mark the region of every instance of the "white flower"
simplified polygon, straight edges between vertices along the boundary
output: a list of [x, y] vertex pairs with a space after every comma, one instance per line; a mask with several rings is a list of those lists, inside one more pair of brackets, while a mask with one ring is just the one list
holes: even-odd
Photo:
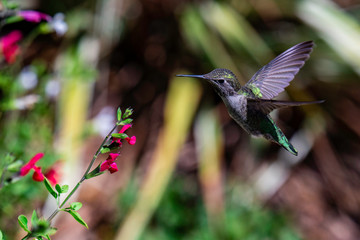
[[24, 89], [29, 90], [35, 88], [38, 82], [38, 78], [32, 67], [28, 66], [27, 66], [23, 68], [18, 77], [18, 79], [21, 85]]
[[68, 29], [68, 25], [67, 24], [64, 20], [65, 19], [65, 15], [62, 13], [56, 13], [53, 18], [49, 21], [49, 23], [52, 28], [57, 34], [61, 36], [65, 34], [66, 33]]
[[49, 81], [48, 81], [45, 88], [45, 92], [47, 97], [52, 98], [56, 98], [60, 92], [60, 87], [61, 89], [60, 82], [60, 81], [54, 79]]

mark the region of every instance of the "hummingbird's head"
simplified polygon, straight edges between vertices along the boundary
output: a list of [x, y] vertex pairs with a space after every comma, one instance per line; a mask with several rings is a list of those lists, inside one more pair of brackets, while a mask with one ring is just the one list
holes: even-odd
[[214, 87], [216, 92], [222, 97], [229, 96], [233, 95], [237, 93], [241, 87], [239, 82], [233, 72], [227, 69], [218, 68], [206, 74], [202, 75], [176, 75], [179, 77], [188, 77], [201, 78], [206, 80]]

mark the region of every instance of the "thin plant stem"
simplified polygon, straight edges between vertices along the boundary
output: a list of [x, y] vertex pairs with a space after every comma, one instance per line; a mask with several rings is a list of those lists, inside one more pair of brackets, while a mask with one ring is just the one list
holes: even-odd
[[107, 141], [110, 137], [112, 133], [116, 128], [119, 125], [115, 125], [105, 138], [98, 149], [93, 157], [93, 158], [84, 174], [81, 179], [80, 182], [80, 183], [84, 181], [85, 180], [85, 176], [89, 173], [91, 169], [93, 164], [97, 158], [98, 156], [101, 152], [101, 150], [103, 146]]
[[116, 124], [108, 134], [103, 141], [97, 150], [84, 174], [83, 175], [80, 180], [72, 190], [62, 202], [58, 208], [53, 212], [47, 220], [48, 221], [50, 222], [57, 214], [60, 210], [66, 203], [71, 197], [79, 187], [82, 182], [86, 179], [86, 176], [90, 171], [94, 163], [98, 156], [101, 152], [101, 150], [104, 145], [111, 136], [111, 135], [118, 125]]

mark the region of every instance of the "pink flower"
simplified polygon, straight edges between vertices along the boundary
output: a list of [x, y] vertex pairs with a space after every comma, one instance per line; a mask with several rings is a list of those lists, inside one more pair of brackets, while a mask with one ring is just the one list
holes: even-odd
[[[131, 136], [133, 137], [128, 137], [124, 139], [131, 145], [134, 145], [136, 142], [136, 136]], [[125, 125], [120, 129], [119, 133], [123, 133], [132, 126], [131, 124], [127, 124]], [[116, 142], [120, 145], [122, 144], [121, 142], [121, 138], [119, 138], [113, 137], [112, 139], [112, 143], [115, 142]]]
[[125, 138], [125, 139], [130, 145], [134, 145], [136, 142], [136, 136], [132, 136], [132, 137]]
[[118, 168], [115, 162], [114, 162], [119, 155], [120, 154], [110, 153], [107, 159], [101, 164], [100, 169], [101, 172], [106, 170], [110, 170], [109, 171], [111, 174], [118, 171]]
[[131, 124], [127, 124], [123, 126], [119, 132], [119, 133], [123, 133], [128, 129], [132, 127], [132, 125]]
[[27, 175], [31, 169], [34, 169], [36, 172], [35, 168], [37, 167], [35, 166], [36, 162], [44, 156], [44, 153], [37, 153], [31, 160], [20, 169], [20, 175], [23, 176]]
[[4, 36], [0, 39], [0, 48], [4, 56], [6, 62], [10, 64], [15, 62], [16, 58], [16, 57], [19, 53], [20, 50], [18, 44], [17, 46], [17, 42], [21, 40], [22, 36], [22, 34], [20, 31], [16, 30], [15, 30]]
[[24, 11], [19, 11], [18, 14], [20, 16], [25, 20], [29, 22], [34, 22], [38, 23], [42, 21], [42, 20], [49, 21], [52, 19], [49, 15], [37, 11], [31, 10], [22, 10]]

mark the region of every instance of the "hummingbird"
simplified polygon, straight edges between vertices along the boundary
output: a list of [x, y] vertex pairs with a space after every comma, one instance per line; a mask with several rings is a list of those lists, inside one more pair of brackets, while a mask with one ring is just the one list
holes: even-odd
[[309, 57], [314, 45], [313, 41], [307, 41], [295, 45], [279, 55], [255, 73], [249, 81], [243, 86], [241, 86], [234, 73], [228, 69], [218, 68], [204, 75], [183, 75], [185, 74], [175, 75], [178, 77], [190, 77], [204, 79], [211, 84], [215, 91], [220, 96], [227, 108], [229, 115], [247, 132], [251, 135], [263, 137], [278, 144], [297, 157], [297, 151], [274, 121], [269, 115], [273, 110], [286, 107], [320, 103], [324, 102], [323, 100], [302, 102], [286, 101], [273, 100], [273, 98], [283, 91], [290, 83]]

